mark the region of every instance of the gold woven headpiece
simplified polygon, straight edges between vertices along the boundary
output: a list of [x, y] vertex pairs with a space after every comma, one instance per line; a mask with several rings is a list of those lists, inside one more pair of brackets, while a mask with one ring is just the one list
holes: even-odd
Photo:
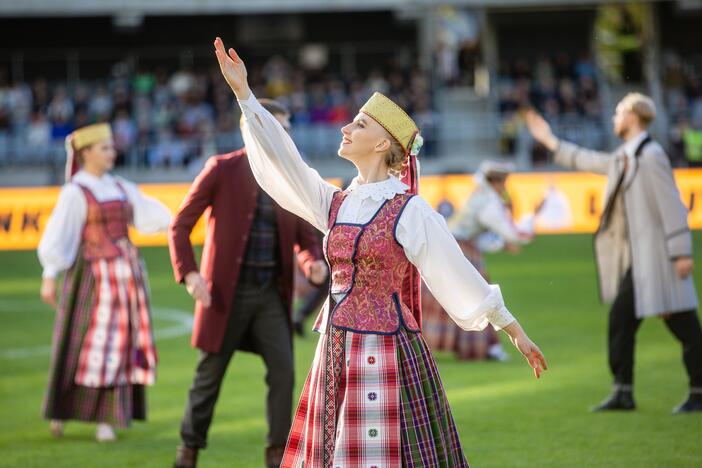
[[363, 106], [359, 111], [368, 115], [385, 128], [400, 144], [407, 153], [419, 131], [415, 123], [404, 110], [401, 109], [397, 104], [387, 97], [380, 93], [375, 92], [367, 102]]
[[71, 135], [71, 141], [74, 150], [78, 151], [97, 142], [107, 139], [112, 139], [112, 133], [110, 125], [106, 123], [100, 123], [86, 126], [76, 130]]

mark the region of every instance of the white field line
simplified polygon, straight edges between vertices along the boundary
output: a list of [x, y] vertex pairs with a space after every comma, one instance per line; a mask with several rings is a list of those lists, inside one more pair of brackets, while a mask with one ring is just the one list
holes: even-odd
[[[193, 323], [193, 316], [191, 312], [178, 309], [156, 307], [152, 307], [152, 313], [153, 317], [175, 323], [165, 328], [154, 329], [154, 334], [157, 341], [175, 338], [191, 333]], [[0, 349], [0, 359], [7, 359], [11, 360], [27, 358], [37, 356], [46, 355], [51, 352], [51, 346], [38, 346], [31, 347], [8, 349]], [[29, 303], [36, 303], [36, 301], [30, 300], [8, 300], [0, 299], [0, 310], [10, 307], [25, 306]]]

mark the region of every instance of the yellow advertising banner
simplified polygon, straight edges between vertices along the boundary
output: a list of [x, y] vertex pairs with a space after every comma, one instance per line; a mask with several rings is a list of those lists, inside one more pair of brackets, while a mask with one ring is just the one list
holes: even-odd
[[[603, 176], [569, 172], [549, 173], [518, 173], [511, 176], [506, 184], [512, 200], [514, 216], [517, 220], [536, 211], [537, 207], [542, 207], [535, 221], [536, 233], [578, 233], [595, 232], [604, 203], [603, 194], [606, 180]], [[0, 188], [0, 250], [35, 249], [58, 196], [59, 187], [42, 187], [38, 188]], [[422, 176], [421, 194], [433, 207], [440, 207], [442, 212], [450, 212], [459, 209], [474, 188], [475, 184], [471, 175]], [[692, 229], [702, 229], [702, 169], [681, 169], [675, 171], [675, 178], [683, 201], [689, 210], [689, 224]], [[160, 200], [175, 212], [188, 190], [189, 184], [145, 184], [140, 186], [145, 193]], [[133, 231], [132, 238], [137, 245], [167, 245], [165, 234], [146, 235]], [[195, 227], [192, 237], [193, 243], [202, 243], [204, 239], [204, 223], [202, 218]]]

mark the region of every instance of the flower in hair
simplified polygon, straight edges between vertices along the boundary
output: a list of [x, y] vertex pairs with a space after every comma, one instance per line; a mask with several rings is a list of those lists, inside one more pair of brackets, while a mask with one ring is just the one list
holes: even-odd
[[417, 134], [414, 139], [412, 145], [410, 149], [410, 155], [415, 156], [415, 158], [418, 154], [420, 150], [423, 145], [424, 141], [421, 135]]

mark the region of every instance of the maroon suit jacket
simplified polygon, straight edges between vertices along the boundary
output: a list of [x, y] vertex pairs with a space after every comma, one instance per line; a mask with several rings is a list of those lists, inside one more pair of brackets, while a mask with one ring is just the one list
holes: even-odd
[[[200, 271], [209, 286], [212, 299], [211, 306], [206, 308], [196, 301], [192, 345], [207, 352], [219, 352], [231, 310], [231, 306], [246, 247], [251, 224], [254, 216], [259, 189], [246, 158], [246, 153], [244, 149], [227, 154], [211, 157], [193, 183], [169, 228], [169, 243], [170, 255], [176, 281], [183, 283], [187, 274], [198, 269], [190, 237], [192, 229], [205, 210], [208, 210], [206, 221], [206, 237], [202, 254]], [[299, 246], [297, 259], [305, 275], [309, 278], [309, 268], [314, 261], [322, 258], [318, 238], [314, 229], [311, 225], [275, 204], [279, 242], [281, 267], [278, 282], [281, 296], [290, 313], [292, 309], [294, 247]], [[239, 349], [257, 351], [245, 339]]]

